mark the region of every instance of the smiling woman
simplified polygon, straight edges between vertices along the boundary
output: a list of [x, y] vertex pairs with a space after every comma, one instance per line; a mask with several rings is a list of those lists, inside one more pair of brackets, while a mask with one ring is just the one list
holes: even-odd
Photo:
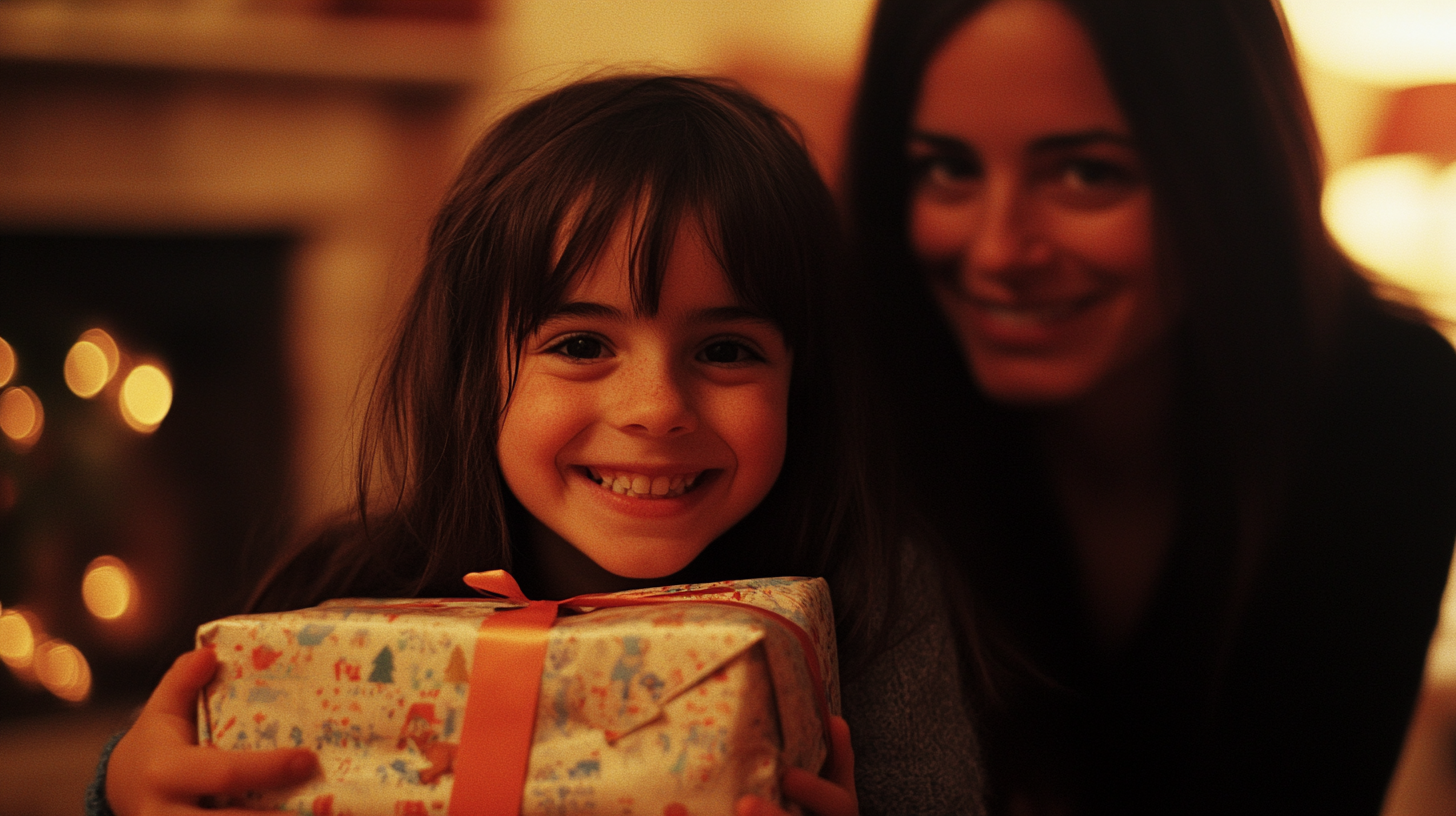
[[996, 4], [952, 34], [927, 66], [908, 146], [913, 173], [909, 240], [982, 388], [998, 399], [1027, 405], [1076, 399], [1117, 379], [1166, 376], [1151, 352], [1166, 338], [1171, 308], [1167, 279], [1154, 266], [1151, 195], [1127, 124], [1102, 76], [1097, 57], [1070, 12], [1054, 4]]
[[1269, 0], [882, 0], [874, 23], [852, 130], [845, 189], [863, 284], [884, 308], [871, 336], [896, 338], [875, 348], [881, 392], [901, 421], [890, 427], [914, 496], [940, 532], [973, 605], [963, 646], [980, 663], [967, 692], [980, 703], [993, 813], [1373, 813], [1379, 809], [1415, 699], [1456, 531], [1456, 354], [1417, 312], [1383, 299], [1330, 241], [1320, 220], [1320, 173], [1311, 124], [1278, 10]]

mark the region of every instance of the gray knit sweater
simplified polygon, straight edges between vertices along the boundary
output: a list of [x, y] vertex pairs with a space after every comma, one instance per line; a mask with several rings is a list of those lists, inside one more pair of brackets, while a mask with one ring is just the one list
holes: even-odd
[[984, 814], [983, 783], [976, 735], [964, 702], [958, 660], [941, 585], [931, 566], [923, 561], [908, 565], [903, 595], [907, 609], [892, 632], [891, 647], [858, 676], [848, 680], [841, 688], [843, 715], [849, 724], [855, 757], [855, 779], [862, 816], [934, 816], [938, 814]]

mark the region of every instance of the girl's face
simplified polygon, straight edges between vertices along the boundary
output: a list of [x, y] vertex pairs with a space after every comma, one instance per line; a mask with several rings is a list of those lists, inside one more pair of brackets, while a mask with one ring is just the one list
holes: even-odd
[[635, 315], [630, 293], [625, 230], [619, 230], [598, 261], [579, 279], [563, 305], [527, 339], [498, 443], [502, 472], [513, 494], [536, 519], [610, 573], [629, 578], [659, 578], [679, 571], [764, 499], [780, 472], [786, 445], [791, 353], [775, 324], [741, 306], [693, 220], [683, 223], [668, 263], [657, 315]]
[[1126, 122], [1112, 96], [1088, 38], [1074, 16], [1053, 0], [996, 0], [970, 17], [952, 34], [926, 67], [907, 151], [915, 172], [910, 204], [910, 241], [976, 380], [990, 397], [1013, 404], [1052, 405], [1076, 400], [1117, 375], [1140, 372], [1166, 334], [1170, 315], [1165, 281], [1154, 263], [1151, 196]]

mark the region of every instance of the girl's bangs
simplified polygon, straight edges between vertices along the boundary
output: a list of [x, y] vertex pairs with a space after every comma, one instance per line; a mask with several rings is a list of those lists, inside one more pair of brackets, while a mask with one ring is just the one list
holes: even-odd
[[802, 148], [778, 117], [746, 96], [729, 105], [730, 91], [704, 86], [693, 91], [674, 86], [645, 91], [655, 80], [633, 81], [642, 98], [613, 96], [583, 107], [576, 119], [547, 135], [507, 175], [508, 193], [520, 240], [510, 257], [526, 261], [508, 270], [505, 335], [516, 347], [566, 302], [574, 285], [607, 253], [625, 244], [634, 306], [642, 316], [656, 315], [674, 243], [687, 219], [693, 219], [741, 305], [778, 324], [791, 346], [797, 345], [815, 301], [811, 283], [833, 251], [819, 233], [833, 233], [834, 223], [815, 216], [822, 211], [832, 220], [833, 204]]
[[[590, 185], [565, 207], [540, 239], [552, 245], [546, 269], [537, 274], [516, 275], [507, 320], [509, 334], [520, 343], [566, 303], [574, 286], [609, 252], [616, 250], [622, 230], [630, 275], [629, 286], [637, 316], [653, 317], [657, 313], [674, 244], [685, 228], [696, 224], [715, 261], [741, 305], [784, 327], [793, 322], [784, 306], [794, 296], [773, 283], [799, 277], [784, 270], [729, 261], [724, 245], [725, 220], [742, 223], [743, 218], [724, 219], [717, 216], [717, 196], [680, 189], [645, 179], [625, 190], [604, 190], [602, 185]], [[764, 223], [751, 232], [787, 231], [787, 226]], [[732, 236], [742, 243], [753, 240], [745, 236]]]

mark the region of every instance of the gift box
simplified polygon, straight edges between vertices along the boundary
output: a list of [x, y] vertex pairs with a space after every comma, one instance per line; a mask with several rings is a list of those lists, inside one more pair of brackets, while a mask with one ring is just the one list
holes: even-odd
[[315, 780], [294, 789], [251, 794], [235, 805], [315, 816], [428, 816], [469, 813], [578, 814], [730, 814], [737, 797], [751, 793], [780, 801], [777, 779], [786, 764], [818, 772], [828, 752], [824, 717], [839, 710], [832, 610], [823, 579], [763, 579], [583, 596], [559, 604], [527, 601], [503, 572], [468, 576], [467, 580], [491, 598], [406, 600], [344, 599], [295, 612], [232, 616], [199, 627], [197, 644], [215, 650], [221, 668], [199, 701], [199, 742], [234, 751], [304, 746], [319, 753], [321, 772]]

